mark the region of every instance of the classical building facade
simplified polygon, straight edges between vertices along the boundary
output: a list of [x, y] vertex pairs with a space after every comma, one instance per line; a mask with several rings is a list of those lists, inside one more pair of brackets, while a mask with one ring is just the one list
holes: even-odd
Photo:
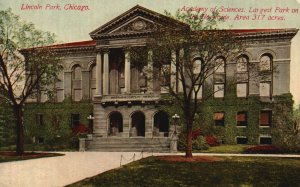
[[[170, 114], [161, 110], [159, 106], [167, 103], [162, 101], [161, 97], [166, 91], [159, 78], [147, 79], [147, 75], [139, 68], [134, 66], [130, 57], [129, 47], [145, 47], [149, 35], [157, 24], [165, 25], [169, 28], [179, 28], [186, 29], [187, 25], [147, 9], [140, 6], [136, 6], [129, 10], [90, 33], [91, 41], [68, 43], [55, 46], [61, 57], [65, 69], [59, 76], [61, 81], [56, 83], [56, 102], [61, 102], [67, 97], [71, 97], [73, 101], [78, 102], [84, 100], [93, 103], [93, 136], [85, 141], [86, 150], [134, 151], [143, 150], [169, 151], [174, 127]], [[294, 29], [262, 30], [235, 30], [236, 34], [243, 40], [248, 42], [246, 52], [234, 62], [228, 62], [224, 59], [220, 59], [225, 65], [216, 71], [216, 74], [226, 77], [234, 74], [238, 77], [246, 76], [249, 72], [247, 63], [255, 63], [261, 67], [258, 71], [270, 71], [269, 76], [263, 80], [237, 82], [233, 99], [240, 103], [240, 108], [227, 103], [226, 82], [212, 80], [214, 89], [224, 88], [214, 94], [213, 100], [217, 102], [214, 106], [212, 112], [206, 115], [211, 115], [212, 125], [228, 128], [224, 133], [231, 132], [231, 137], [225, 138], [225, 143], [232, 143], [267, 144], [272, 143], [272, 135], [271, 131], [274, 113], [272, 108], [277, 96], [281, 96], [290, 93], [290, 54], [291, 40], [298, 31]], [[76, 123], [80, 120], [78, 115], [72, 114], [72, 123]], [[259, 104], [253, 106], [249, 98], [257, 98]], [[278, 71], [276, 74], [271, 73], [275, 66]], [[154, 53], [150, 50], [145, 55], [150, 56]], [[199, 95], [199, 100], [205, 90], [204, 87]], [[143, 66], [151, 64], [151, 58]], [[258, 109], [254, 112], [250, 111], [254, 106]], [[227, 104], [230, 111], [223, 109]], [[46, 97], [41, 97], [41, 101], [45, 101]], [[87, 116], [81, 116], [85, 122]], [[158, 70], [152, 67], [154, 72]]]

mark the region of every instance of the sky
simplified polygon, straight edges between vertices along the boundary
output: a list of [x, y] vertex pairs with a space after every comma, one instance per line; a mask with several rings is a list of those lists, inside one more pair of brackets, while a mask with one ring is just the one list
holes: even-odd
[[[190, 7], [200, 10], [207, 8], [207, 13], [214, 8], [219, 9], [225, 15], [229, 17], [225, 22], [219, 25], [219, 28], [231, 29], [266, 29], [289, 28], [300, 28], [300, 0], [207, 0], [190, 0], [186, 1], [182, 0], [101, 0], [11, 0], [0, 0], [0, 10], [11, 8], [14, 13], [18, 15], [27, 22], [32, 22], [39, 29], [52, 32], [56, 34], [58, 43], [82, 41], [91, 39], [89, 33], [119, 15], [138, 4], [144, 7], [163, 14], [165, 9], [172, 13], [179, 9], [183, 11]], [[291, 62], [291, 93], [293, 94], [296, 105], [300, 104], [300, 85], [298, 79], [298, 75], [300, 75], [300, 32], [292, 39]], [[67, 9], [71, 6], [83, 6], [85, 10], [81, 11]], [[42, 9], [36, 10], [31, 10], [24, 8], [27, 6], [33, 6], [33, 5], [42, 7]]]

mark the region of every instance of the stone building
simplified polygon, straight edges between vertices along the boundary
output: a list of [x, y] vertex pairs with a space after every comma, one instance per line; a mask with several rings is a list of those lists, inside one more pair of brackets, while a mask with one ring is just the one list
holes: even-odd
[[[165, 93], [163, 85], [158, 79], [148, 80], [146, 76], [141, 69], [133, 66], [128, 47], [141, 47], [145, 45], [147, 38], [157, 23], [173, 28], [187, 29], [187, 25], [147, 9], [140, 6], [136, 6], [129, 10], [90, 33], [92, 40], [80, 42], [68, 43], [55, 46], [59, 53], [64, 65], [64, 71], [60, 73], [61, 81], [56, 83], [56, 101], [61, 102], [70, 95], [75, 102], [85, 100], [93, 103], [93, 137], [85, 142], [87, 150], [133, 151], [142, 150], [170, 151], [171, 136], [174, 131], [174, 127], [171, 123], [171, 116], [157, 107], [162, 104], [161, 95]], [[237, 82], [236, 87], [235, 100], [242, 102], [243, 108], [228, 106], [232, 111], [224, 111], [221, 106], [226, 106], [226, 88], [214, 94], [215, 101], [219, 102], [211, 114], [212, 125], [228, 127], [229, 131], [233, 133], [230, 138], [225, 139], [225, 143], [235, 143], [268, 144], [272, 142], [271, 130], [273, 121], [272, 107], [277, 97], [290, 93], [290, 54], [291, 40], [298, 31], [294, 29], [288, 29], [272, 30], [263, 29], [259, 30], [235, 30], [239, 37], [250, 42], [245, 53], [235, 62], [227, 62], [223, 58], [224, 68], [220, 68], [217, 73], [226, 75], [236, 72], [239, 76], [249, 73], [243, 62], [260, 64], [261, 70], [271, 71], [275, 65], [278, 70], [276, 75], [271, 73], [268, 78], [258, 82]], [[248, 98], [257, 98], [259, 105], [255, 106], [257, 110], [253, 113], [247, 110], [253, 107]], [[213, 88], [225, 87], [225, 82], [214, 82]], [[72, 123], [80, 122], [79, 115], [72, 114]], [[148, 51], [147, 56], [152, 54], [152, 51]], [[154, 67], [153, 71], [160, 71]], [[47, 99], [42, 97], [41, 102]], [[80, 116], [86, 120], [86, 116]], [[250, 123], [249, 118], [254, 119]], [[146, 62], [143, 66], [150, 64]]]

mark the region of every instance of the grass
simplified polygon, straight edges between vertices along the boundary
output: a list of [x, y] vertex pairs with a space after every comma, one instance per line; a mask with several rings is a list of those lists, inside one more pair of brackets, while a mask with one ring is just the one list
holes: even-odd
[[142, 186], [145, 187], [149, 186], [154, 187], [162, 186], [166, 187], [181, 186], [185, 187], [208, 186], [300, 186], [300, 179], [299, 175], [300, 171], [300, 159], [290, 158], [238, 157], [222, 157], [223, 161], [213, 162], [173, 162], [163, 161], [156, 157], [150, 157], [145, 159], [135, 162], [118, 169], [112, 170], [91, 178], [79, 182], [68, 186], [71, 187], [97, 187], [95, 186], [114, 187], [116, 186], [121, 187], [138, 187]]
[[203, 150], [200, 152], [215, 153], [241, 153], [247, 148], [252, 146], [250, 145], [222, 145], [218, 146], [215, 146], [211, 147], [210, 146], [208, 150]]
[[22, 156], [18, 156], [14, 153], [16, 152], [10, 152], [6, 151], [4, 152], [0, 152], [0, 163], [3, 162], [17, 161], [24, 160], [33, 159], [49, 157], [59, 156], [63, 156], [65, 154], [53, 153], [41, 153], [29, 152], [25, 152]]

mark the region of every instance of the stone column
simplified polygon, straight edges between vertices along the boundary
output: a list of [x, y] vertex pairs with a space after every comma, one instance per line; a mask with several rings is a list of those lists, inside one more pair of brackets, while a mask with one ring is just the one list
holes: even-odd
[[150, 93], [154, 92], [153, 91], [153, 51], [151, 50], [149, 50], [148, 53], [147, 73], [147, 88], [148, 86], [147, 91]]
[[176, 88], [177, 84], [176, 86], [177, 79], [176, 81], [176, 51], [173, 51], [172, 49], [171, 58], [171, 67], [170, 69], [171, 73], [170, 82], [171, 88], [172, 88], [175, 93], [177, 89]]
[[104, 60], [103, 67], [103, 95], [108, 95], [109, 93], [109, 49], [107, 49], [104, 51], [104, 55], [103, 62]]
[[101, 96], [102, 94], [102, 83], [103, 85], [102, 81], [103, 77], [102, 76], [102, 60], [101, 56], [102, 56], [100, 52], [97, 52], [96, 61], [96, 91], [95, 95]]
[[125, 53], [125, 72], [124, 70], [125, 78], [125, 93], [130, 93], [130, 88], [131, 84], [130, 86], [131, 78], [131, 74], [130, 65], [131, 67], [130, 60], [130, 54], [128, 50], [126, 50]]

